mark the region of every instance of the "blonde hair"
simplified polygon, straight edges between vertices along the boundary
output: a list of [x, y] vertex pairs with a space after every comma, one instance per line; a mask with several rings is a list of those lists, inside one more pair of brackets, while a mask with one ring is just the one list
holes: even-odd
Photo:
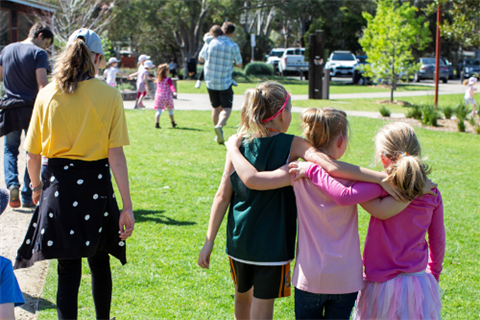
[[156, 82], [160, 82], [164, 80], [168, 75], [169, 67], [167, 63], [166, 63], [159, 65], [157, 69], [157, 73]]
[[333, 140], [341, 134], [348, 137], [349, 126], [346, 113], [344, 111], [328, 108], [319, 109], [315, 108], [308, 108], [301, 113], [302, 126], [304, 129], [303, 134], [307, 139], [315, 148], [320, 149], [328, 148]]
[[92, 53], [85, 43], [82, 38], [77, 38], [59, 55], [56, 61], [54, 71], [53, 80], [56, 81], [61, 91], [65, 93], [72, 94], [76, 91], [78, 83], [79, 82], [95, 75], [95, 67], [91, 59]]
[[381, 161], [381, 157], [388, 159], [393, 163], [386, 169], [388, 176], [386, 179], [394, 183], [397, 187], [403, 196], [410, 201], [414, 200], [418, 196], [422, 196], [424, 187], [427, 181], [427, 175], [432, 171], [421, 157], [421, 149], [420, 144], [412, 127], [405, 123], [400, 122], [390, 123], [383, 127], [377, 134], [375, 138], [376, 156], [377, 162]]
[[465, 81], [464, 79], [463, 85], [466, 86], [467, 86], [469, 81], [467, 78]]
[[276, 82], [267, 81], [260, 84], [257, 87], [246, 90], [245, 100], [241, 110], [241, 119], [238, 132], [241, 136], [249, 136], [252, 138], [265, 137], [269, 137], [269, 130], [265, 123], [261, 121], [273, 116], [281, 109], [287, 97], [287, 92], [281, 84]]

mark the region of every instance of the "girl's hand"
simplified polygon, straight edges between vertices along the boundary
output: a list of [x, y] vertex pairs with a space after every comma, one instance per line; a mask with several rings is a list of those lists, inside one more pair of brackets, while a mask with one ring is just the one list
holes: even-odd
[[311, 164], [310, 162], [301, 161], [294, 161], [289, 164], [289, 173], [291, 174], [295, 173], [298, 175], [295, 177], [295, 181], [305, 177], [305, 173], [308, 168]]
[[408, 200], [403, 197], [403, 196], [398, 189], [392, 182], [387, 180], [383, 180], [380, 184], [381, 187], [398, 202], [408, 202]]
[[213, 249], [214, 243], [212, 242], [206, 241], [199, 255], [198, 262], [198, 264], [200, 267], [208, 269], [209, 268], [210, 258]]
[[32, 202], [36, 205], [37, 205], [39, 201], [41, 196], [42, 190], [35, 192], [33, 192], [32, 197]]
[[432, 195], [436, 197], [439, 196], [432, 190], [438, 186], [438, 184], [434, 183], [433, 183], [428, 177], [425, 185], [423, 189], [423, 194], [428, 194]]
[[242, 138], [238, 135], [232, 135], [225, 144], [228, 152], [234, 148], [240, 148], [242, 142]]
[[119, 226], [120, 233], [119, 238], [120, 236], [121, 240], [125, 240], [132, 235], [134, 227], [134, 217], [133, 212], [131, 208], [123, 208], [121, 214], [120, 213]]

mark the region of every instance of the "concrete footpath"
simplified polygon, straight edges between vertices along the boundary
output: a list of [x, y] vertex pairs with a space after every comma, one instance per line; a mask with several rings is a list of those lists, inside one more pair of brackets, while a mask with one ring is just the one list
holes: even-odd
[[[207, 111], [211, 110], [211, 106], [208, 94], [201, 94], [181, 93], [178, 93], [178, 99], [174, 100], [175, 110], [188, 110]], [[390, 98], [390, 92], [371, 92], [367, 93], [356, 93], [330, 94], [330, 100], [338, 100], [367, 98], [373, 98], [384, 99]], [[442, 95], [465, 93], [465, 86], [458, 84], [441, 84], [439, 87], [439, 94]], [[431, 89], [414, 91], [399, 91], [394, 94], [395, 98], [418, 96], [434, 96], [434, 87], [430, 85]], [[378, 112], [362, 111], [346, 111], [348, 116], [360, 116], [372, 118], [382, 118]], [[244, 103], [245, 95], [234, 94], [233, 110], [239, 111]], [[292, 95], [292, 103], [293, 107], [292, 112], [301, 112], [305, 108], [295, 107], [295, 101], [300, 100], [308, 100], [308, 95]], [[126, 109], [134, 109], [134, 101], [124, 101], [124, 105]], [[153, 109], [154, 100], [145, 100], [144, 103], [147, 109]], [[402, 113], [392, 113], [391, 118], [403, 118], [406, 116]], [[430, 84], [422, 84], [427, 86]]]

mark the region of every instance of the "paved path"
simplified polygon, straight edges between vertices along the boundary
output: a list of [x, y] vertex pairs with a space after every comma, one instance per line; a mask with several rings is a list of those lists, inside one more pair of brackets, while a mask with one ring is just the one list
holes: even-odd
[[[211, 110], [211, 106], [209, 98], [207, 94], [194, 94], [178, 93], [178, 99], [174, 101], [176, 110], [193, 110], [206, 111]], [[372, 92], [370, 93], [331, 94], [329, 99], [334, 100], [355, 99], [362, 98], [390, 98], [390, 92]], [[464, 89], [463, 85], [451, 84], [445, 85], [441, 84], [439, 90], [439, 94], [443, 95], [448, 94], [453, 94], [464, 93]], [[434, 88], [432, 85], [430, 90], [406, 91], [395, 92], [395, 97], [398, 98], [400, 97], [434, 95]], [[346, 111], [349, 116], [360, 116], [374, 118], [381, 118], [381, 116], [378, 112], [360, 111]], [[308, 95], [292, 95], [293, 105], [292, 112], [301, 112], [304, 108], [295, 107], [295, 100], [308, 100]], [[234, 95], [233, 110], [240, 110], [244, 101], [244, 95]], [[134, 105], [134, 101], [125, 101], [124, 105], [126, 109], [133, 109]], [[147, 109], [153, 109], [153, 100], [145, 100], [144, 103]], [[406, 116], [402, 113], [392, 113], [391, 118], [403, 118]]]

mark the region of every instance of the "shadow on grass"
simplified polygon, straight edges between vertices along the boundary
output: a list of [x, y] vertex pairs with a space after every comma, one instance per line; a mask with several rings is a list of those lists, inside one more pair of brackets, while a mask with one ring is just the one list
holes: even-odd
[[149, 221], [169, 225], [183, 226], [196, 225], [196, 222], [184, 221], [180, 221], [173, 219], [169, 217], [164, 214], [165, 210], [151, 211], [153, 210], [134, 210], [135, 218], [135, 222], [144, 222]]
[[173, 129], [178, 130], [194, 131], [207, 131], [203, 129], [191, 128], [185, 127], [181, 127], [177, 126], [177, 127]]
[[36, 312], [36, 309], [41, 310], [52, 309], [56, 309], [56, 304], [55, 304], [48, 300], [44, 299], [41, 297], [37, 298], [28, 294], [29, 293], [23, 292], [22, 293], [26, 303], [19, 307], [22, 309], [33, 314], [37, 313]]

